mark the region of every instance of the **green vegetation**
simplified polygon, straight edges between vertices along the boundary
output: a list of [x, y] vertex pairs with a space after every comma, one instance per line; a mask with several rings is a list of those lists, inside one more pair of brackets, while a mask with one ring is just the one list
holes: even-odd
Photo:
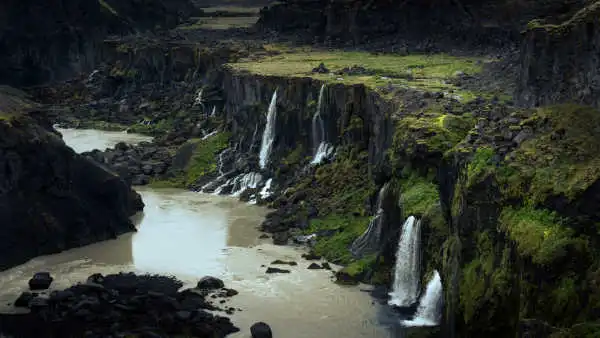
[[365, 257], [358, 260], [354, 261], [342, 269], [341, 271], [351, 277], [357, 278], [358, 276], [364, 277], [364, 274], [368, 273], [371, 268], [375, 265], [376, 261], [377, 255], [370, 255]]
[[[465, 100], [469, 100], [475, 97], [475, 93], [463, 91], [445, 81], [449, 79], [455, 77], [458, 72], [473, 74], [480, 72], [482, 67], [479, 58], [470, 58], [456, 57], [443, 54], [425, 55], [393, 55], [389, 54], [377, 55], [366, 52], [350, 52], [346, 51], [313, 49], [309, 47], [289, 47], [281, 45], [268, 45], [264, 47], [270, 54], [279, 53], [278, 55], [266, 57], [258, 60], [242, 60], [238, 63], [228, 64], [233, 69], [239, 71], [245, 71], [256, 74], [293, 77], [311, 77], [327, 82], [351, 84], [361, 83], [374, 89], [380, 86], [387, 86], [390, 82], [399, 86], [410, 87], [430, 91], [454, 92]], [[322, 62], [332, 72], [338, 72], [345, 68], [356, 66], [363, 67], [367, 70], [354, 75], [348, 74], [342, 74], [338, 75], [313, 73], [312, 69], [317, 67]]]
[[502, 252], [501, 259], [497, 263], [495, 253], [494, 240], [490, 232], [484, 231], [472, 235], [476, 240], [476, 257], [470, 262], [463, 267], [460, 282], [460, 302], [465, 322], [472, 325], [484, 325], [492, 323], [489, 319], [494, 317], [502, 309], [498, 306], [503, 303], [511, 294], [511, 272], [508, 268], [511, 264], [509, 249], [505, 248]]
[[401, 118], [396, 125], [392, 146], [389, 151], [390, 157], [395, 167], [401, 167], [404, 162], [427, 166], [436, 167], [444, 154], [465, 138], [469, 131], [474, 126], [474, 119], [471, 114], [456, 115], [443, 113], [440, 107], [430, 107], [421, 114], [417, 115], [411, 115]]
[[223, 30], [235, 28], [246, 28], [250, 27], [254, 25], [258, 19], [258, 17], [249, 15], [250, 16], [226, 17], [207, 17], [199, 18], [198, 21], [192, 24], [184, 25], [179, 26], [178, 29], [185, 30], [204, 29], [219, 30]]
[[584, 7], [577, 12], [570, 18], [559, 24], [546, 24], [543, 20], [537, 19], [530, 21], [527, 26], [527, 30], [542, 29], [554, 35], [564, 35], [570, 33], [574, 27], [580, 26], [584, 24], [594, 22], [600, 14], [600, 1], [588, 1], [588, 5]]
[[439, 205], [439, 192], [437, 186], [425, 177], [420, 176], [415, 173], [411, 173], [407, 178], [400, 180], [401, 190], [400, 201], [403, 213], [405, 217], [412, 215], [416, 217], [421, 217], [428, 213], [433, 208]]
[[517, 244], [518, 251], [522, 255], [531, 258], [534, 263], [544, 265], [550, 264], [557, 259], [563, 257], [567, 253], [566, 249], [568, 245], [572, 243], [573, 230], [563, 226], [557, 215], [547, 210], [537, 209], [530, 207], [515, 208], [507, 207], [503, 209], [500, 219], [501, 226], [507, 231], [510, 236]]
[[192, 139], [187, 141], [180, 149], [187, 146], [192, 145], [193, 149], [190, 159], [185, 168], [174, 177], [155, 180], [151, 182], [151, 186], [158, 187], [175, 187], [184, 188], [191, 185], [204, 176], [212, 174], [217, 170], [217, 162], [216, 157], [218, 153], [227, 148], [230, 135], [228, 133], [222, 132], [204, 140], [200, 139]]
[[[353, 259], [349, 251], [350, 244], [365, 231], [369, 222], [369, 217], [339, 216], [341, 215], [330, 215], [323, 218], [312, 220], [309, 228], [307, 232], [311, 233], [322, 230], [342, 230], [331, 237], [324, 237], [319, 240], [314, 248], [315, 253], [324, 257], [331, 262], [344, 265], [352, 263]], [[354, 268], [358, 267], [355, 264]]]

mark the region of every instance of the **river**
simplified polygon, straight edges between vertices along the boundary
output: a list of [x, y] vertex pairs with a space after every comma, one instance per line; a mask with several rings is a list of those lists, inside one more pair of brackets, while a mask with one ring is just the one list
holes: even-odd
[[[380, 325], [377, 314], [380, 310], [368, 294], [355, 287], [340, 286], [332, 282], [333, 274], [327, 270], [307, 270], [308, 262], [299, 257], [305, 250], [296, 247], [271, 245], [270, 240], [259, 239], [260, 233], [257, 229], [267, 212], [265, 208], [240, 202], [233, 198], [196, 193], [178, 189], [155, 189], [147, 187], [136, 187], [146, 205], [144, 211], [133, 217], [139, 231], [118, 238], [55, 254], [35, 258], [22, 265], [0, 272], [0, 312], [17, 312], [10, 304], [26, 288], [28, 279], [37, 271], [48, 271], [56, 278], [51, 289], [59, 289], [84, 280], [90, 275], [97, 272], [105, 274], [128, 271], [175, 275], [191, 288], [203, 275], [212, 275], [223, 279], [228, 287], [238, 290], [240, 294], [229, 299], [225, 305], [242, 309], [229, 317], [242, 331], [230, 337], [249, 337], [249, 328], [254, 322], [263, 321], [271, 325], [275, 337], [294, 338], [364, 337], [377, 338], [391, 337], [390, 332]], [[146, 136], [116, 132], [85, 130], [59, 129], [66, 143], [78, 152], [107, 148], [121, 141], [134, 143], [150, 140]], [[276, 259], [297, 261], [298, 266], [284, 267], [293, 271], [288, 274], [265, 274], [266, 267]]]

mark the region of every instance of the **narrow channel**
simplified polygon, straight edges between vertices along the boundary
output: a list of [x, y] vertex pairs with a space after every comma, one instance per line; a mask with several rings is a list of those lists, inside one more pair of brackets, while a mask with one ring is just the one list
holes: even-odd
[[[27, 288], [27, 281], [36, 271], [48, 271], [56, 278], [50, 290], [63, 288], [82, 281], [95, 272], [105, 274], [128, 271], [174, 275], [191, 287], [203, 276], [210, 275], [224, 279], [227, 286], [239, 290], [239, 295], [227, 300], [226, 306], [242, 310], [231, 316], [233, 323], [242, 330], [231, 337], [249, 337], [248, 329], [254, 322], [263, 321], [271, 324], [275, 337], [296, 338], [332, 337], [390, 337], [388, 331], [378, 323], [378, 306], [366, 292], [361, 292], [359, 287], [340, 286], [332, 282], [333, 274], [327, 270], [307, 270], [309, 263], [300, 257], [304, 250], [296, 247], [273, 245], [259, 238], [261, 234], [257, 229], [267, 212], [265, 208], [240, 202], [234, 198], [196, 193], [179, 189], [157, 189], [146, 187], [136, 187], [146, 205], [143, 213], [134, 216], [138, 232], [124, 235], [116, 239], [102, 242], [52, 255], [38, 257], [24, 264], [0, 273], [0, 312], [17, 312], [12, 303], [18, 295]], [[110, 147], [118, 142], [135, 143], [151, 140], [146, 136], [116, 132], [89, 130], [59, 129], [66, 143], [78, 152]], [[298, 262], [297, 266], [284, 267], [292, 271], [288, 274], [266, 274], [265, 269], [276, 259]]]

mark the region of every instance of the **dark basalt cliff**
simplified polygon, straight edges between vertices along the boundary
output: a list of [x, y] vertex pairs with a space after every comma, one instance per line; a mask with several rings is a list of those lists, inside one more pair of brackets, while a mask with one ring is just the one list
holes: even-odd
[[23, 93], [10, 89], [3, 88], [0, 97], [0, 216], [2, 220], [0, 227], [0, 270], [22, 263], [31, 258], [115, 237], [120, 234], [136, 230], [129, 217], [144, 207], [140, 197], [121, 178], [78, 154], [64, 144], [60, 136], [42, 116], [41, 108], [26, 98]]
[[521, 48], [521, 69], [516, 96], [519, 103], [530, 106], [542, 105], [551, 103], [572, 101], [596, 106], [600, 106], [600, 79], [598, 55], [600, 48], [600, 2], [595, 2], [581, 10], [564, 22], [555, 25], [542, 21], [533, 21], [526, 32], [523, 44]]
[[348, 44], [359, 44], [366, 43], [381, 47], [390, 46], [403, 47], [403, 42], [411, 41], [404, 47], [427, 49], [443, 46], [456, 48], [461, 45], [505, 47], [520, 40], [519, 33], [529, 20], [542, 17], [551, 17], [551, 22], [580, 8], [586, 3], [582, 0], [524, 1], [517, 2], [498, 0], [479, 1], [475, 0], [459, 1], [424, 1], [416, 0], [400, 1], [378, 0], [373, 1], [359, 0], [340, 1], [334, 0], [289, 0], [263, 8], [258, 24], [262, 29], [285, 33], [302, 34], [305, 39], [337, 43]]
[[15, 86], [25, 86], [65, 79], [78, 73], [91, 71], [102, 57], [102, 40], [111, 35], [117, 35], [150, 30], [173, 27], [193, 15], [196, 10], [188, 0], [169, 1], [157, 0], [128, 0], [124, 1], [106, 0], [83, 1], [79, 0], [55, 1], [29, 0], [7, 0], [0, 3], [0, 82]]

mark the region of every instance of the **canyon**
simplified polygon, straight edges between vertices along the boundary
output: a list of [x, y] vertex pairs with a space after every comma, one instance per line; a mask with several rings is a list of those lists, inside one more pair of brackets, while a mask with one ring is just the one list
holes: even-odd
[[[551, 1], [542, 6], [530, 1], [511, 3], [500, 1], [401, 1], [346, 1], [292, 1], [270, 4], [255, 3], [210, 11], [214, 4], [197, 4], [203, 12], [180, 17], [151, 33], [128, 35], [125, 28], [110, 28], [120, 37], [85, 37], [90, 46], [85, 65], [63, 69], [44, 53], [31, 62], [62, 72], [15, 82], [10, 69], [0, 72], [3, 82], [20, 87], [31, 96], [18, 111], [28, 111], [39, 101], [36, 117], [23, 117], [22, 123], [3, 122], [7, 134], [43, 135], [43, 154], [53, 154], [53, 145], [83, 164], [73, 170], [106, 170], [121, 197], [130, 185], [191, 190], [199, 194], [227, 195], [270, 209], [260, 227], [276, 245], [306, 245], [311, 254], [343, 267], [334, 271], [338, 285], [375, 284], [373, 295], [413, 337], [595, 337], [600, 329], [599, 211], [600, 163], [597, 138], [600, 126], [596, 89], [597, 1]], [[125, 143], [76, 155], [68, 151], [52, 128], [51, 122], [67, 128], [87, 128], [152, 135], [152, 141], [131, 145]], [[103, 231], [76, 241], [51, 240], [52, 249], [15, 256], [4, 267], [19, 264], [32, 257], [109, 238]], [[111, 201], [118, 204], [120, 221], [141, 206], [122, 197]], [[27, 95], [11, 89], [1, 102], [12, 102]], [[38, 191], [41, 187], [28, 178], [18, 191]], [[132, 230], [128, 224], [108, 226], [115, 235]], [[88, 192], [105, 183], [86, 180]], [[131, 18], [126, 27], [150, 27]], [[15, 238], [13, 229], [3, 226], [4, 238]], [[29, 146], [17, 144], [17, 154], [26, 154]], [[49, 176], [54, 185], [61, 170], [55, 169]], [[254, 18], [257, 24], [242, 28], [247, 18]], [[10, 206], [5, 215], [21, 218]], [[120, 223], [102, 218], [102, 224]], [[9, 197], [12, 204], [27, 204]], [[20, 135], [23, 144], [32, 137]]]

